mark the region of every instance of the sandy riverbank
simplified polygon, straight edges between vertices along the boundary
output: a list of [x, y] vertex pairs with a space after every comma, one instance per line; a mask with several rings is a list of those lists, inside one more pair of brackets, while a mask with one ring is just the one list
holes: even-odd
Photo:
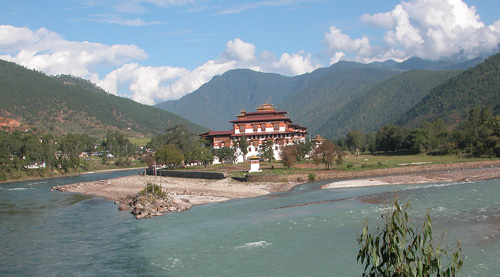
[[[145, 184], [150, 183], [159, 184], [168, 192], [174, 195], [175, 200], [188, 199], [191, 205], [196, 205], [224, 201], [231, 199], [255, 197], [279, 191], [288, 191], [301, 182], [241, 182], [228, 178], [221, 180], [191, 179], [184, 178], [162, 177], [144, 176], [136, 175], [113, 179], [65, 185], [64, 191], [76, 192], [100, 196], [115, 200], [119, 200], [129, 195], [135, 194], [144, 188]], [[486, 161], [482, 162], [455, 164], [441, 164], [421, 166], [410, 166], [406, 167], [364, 171], [351, 174], [354, 179], [348, 180], [349, 176], [339, 177], [339, 173], [335, 173], [337, 178], [348, 179], [332, 182], [323, 186], [324, 189], [385, 185], [452, 182], [463, 181], [475, 181], [500, 178], [500, 161]], [[326, 173], [325, 176], [318, 176], [321, 181], [327, 179], [331, 173]], [[391, 176], [379, 176], [383, 174]]]
[[231, 199], [255, 197], [268, 194], [272, 192], [289, 190], [299, 183], [293, 182], [264, 182], [260, 183], [252, 182], [244, 182], [236, 181], [230, 178], [219, 180], [196, 179], [165, 177], [143, 176], [135, 175], [120, 178], [89, 182], [76, 183], [64, 186], [64, 191], [76, 192], [95, 195], [105, 197], [114, 200], [119, 200], [125, 197], [136, 193], [143, 189], [147, 183], [159, 184], [166, 191], [174, 195], [174, 199], [178, 200], [185, 199], [189, 200], [190, 204], [196, 205], [224, 201]]
[[500, 168], [496, 167], [491, 167], [489, 168], [468, 169], [462, 170], [456, 170], [445, 172], [440, 172], [416, 173], [378, 177], [373, 177], [351, 180], [343, 180], [330, 183], [323, 186], [324, 189], [358, 187], [368, 186], [387, 185], [412, 184], [431, 183], [460, 182], [464, 182], [477, 181], [500, 178]]

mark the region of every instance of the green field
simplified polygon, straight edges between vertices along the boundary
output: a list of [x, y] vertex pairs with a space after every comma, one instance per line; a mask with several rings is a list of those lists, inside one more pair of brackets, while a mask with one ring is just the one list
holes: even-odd
[[130, 142], [137, 145], [138, 146], [144, 146], [151, 141], [151, 138], [146, 137], [140, 138], [130, 137], [128, 138]]

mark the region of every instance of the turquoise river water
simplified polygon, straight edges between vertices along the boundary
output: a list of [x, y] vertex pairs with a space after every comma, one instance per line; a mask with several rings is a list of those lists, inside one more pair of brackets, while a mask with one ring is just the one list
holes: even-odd
[[[102, 198], [79, 194], [50, 191], [51, 186], [137, 174], [138, 170], [109, 173], [87, 174], [75, 177], [26, 182], [0, 184], [0, 276], [360, 276], [364, 266], [355, 262], [358, 249], [357, 238], [361, 232], [364, 222], [368, 221], [372, 231], [383, 222], [380, 217], [387, 207], [381, 199], [398, 196], [401, 202], [410, 202], [412, 206], [411, 214], [418, 225], [427, 211], [431, 214], [436, 239], [441, 232], [446, 232], [445, 243], [460, 240], [466, 261], [459, 276], [500, 276], [500, 180], [477, 182], [374, 187], [324, 190], [316, 190], [321, 183], [312, 183], [299, 186], [293, 191], [254, 198], [197, 206], [186, 212], [169, 214], [146, 220], [137, 220], [128, 212], [120, 212], [115, 204]], [[297, 204], [334, 199], [338, 200], [320, 204], [283, 208]], [[362, 201], [364, 195], [370, 195], [371, 202]]]

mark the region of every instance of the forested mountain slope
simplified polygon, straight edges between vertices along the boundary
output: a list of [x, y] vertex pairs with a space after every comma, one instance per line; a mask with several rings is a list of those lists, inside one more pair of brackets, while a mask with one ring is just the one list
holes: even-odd
[[431, 92], [412, 108], [401, 116], [397, 123], [407, 127], [417, 127], [424, 120], [430, 121], [436, 118], [443, 118], [448, 126], [455, 126], [466, 119], [471, 108], [480, 108], [488, 106], [492, 107], [495, 114], [500, 113], [500, 53], [487, 59], [474, 67], [469, 69], [449, 80], [431, 90]]
[[[344, 101], [343, 94], [353, 94], [345, 91], [350, 88], [357, 88], [378, 80], [389, 77], [391, 70], [372, 65], [341, 61], [327, 68], [321, 68], [309, 73], [293, 77], [288, 77], [277, 74], [257, 72], [249, 69], [241, 69], [231, 70], [220, 76], [216, 76], [197, 90], [177, 100], [166, 101], [155, 106], [180, 115], [192, 121], [215, 130], [224, 130], [232, 128], [228, 121], [235, 119], [235, 115], [242, 110], [252, 111], [262, 104], [267, 102], [273, 104], [280, 110], [286, 110], [290, 112], [293, 120], [297, 119], [291, 110], [303, 105], [294, 105], [298, 101], [308, 100], [320, 105], [325, 102], [321, 98], [327, 97], [329, 102], [333, 98], [339, 97], [339, 104]], [[322, 111], [332, 109], [325, 106]], [[317, 106], [309, 106], [313, 111]], [[307, 123], [313, 121], [305, 119]], [[362, 76], [365, 72], [368, 76]], [[339, 73], [339, 77], [333, 77]], [[293, 100], [287, 100], [290, 96]], [[303, 93], [304, 97], [299, 95]], [[312, 97], [316, 99], [308, 99]]]
[[459, 74], [461, 71], [450, 70], [442, 71], [416, 70], [411, 70], [399, 74], [377, 84], [370, 89], [364, 91], [361, 95], [347, 104], [341, 109], [335, 111], [327, 121], [319, 128], [318, 133], [323, 136], [330, 138], [338, 138], [344, 136], [351, 130], [361, 130], [365, 132], [376, 130], [386, 124], [394, 124], [404, 112], [411, 108], [429, 93], [434, 87]]
[[346, 104], [378, 82], [410, 69], [421, 68], [434, 70], [467, 68], [479, 62], [480, 58], [460, 63], [450, 61], [426, 61], [415, 57], [399, 64], [395, 61], [377, 62], [370, 64], [342, 61], [325, 68], [320, 68], [310, 73], [292, 77], [288, 77], [277, 74], [257, 72], [247, 69], [237, 69], [228, 71], [220, 76], [216, 76], [197, 90], [177, 100], [172, 100], [157, 104], [156, 107], [178, 114], [194, 122], [215, 130], [226, 130], [231, 128], [229, 121], [242, 110], [252, 111], [260, 105], [266, 102], [272, 103], [280, 110], [286, 110], [294, 122], [308, 127], [311, 133], [321, 133], [319, 128]]
[[195, 91], [185, 96], [178, 100], [165, 102], [157, 104], [156, 107], [175, 113], [201, 125], [206, 126], [214, 130], [224, 130], [231, 129], [231, 125], [228, 121], [235, 119], [235, 115], [242, 110], [252, 111], [257, 107], [267, 101], [270, 103], [279, 103], [287, 96], [295, 91], [299, 79], [287, 77], [277, 74], [263, 73], [254, 71], [247, 69], [235, 69], [215, 77]]
[[399, 73], [398, 71], [365, 65], [363, 67], [355, 68], [351, 68], [329, 74], [324, 76], [315, 82], [291, 96], [278, 106], [284, 110], [288, 111], [290, 116], [294, 122], [309, 128], [308, 131], [312, 134], [320, 132], [320, 128], [335, 112], [339, 110], [362, 93], [378, 82], [385, 80]]
[[51, 77], [39, 72], [27, 69], [13, 63], [0, 60], [0, 116], [14, 119], [24, 124], [55, 133], [84, 133], [97, 136], [103, 135], [109, 130], [119, 130], [134, 136], [161, 134], [166, 128], [181, 124], [185, 125], [194, 132], [201, 132], [207, 129], [191, 122], [179, 116], [154, 107], [140, 104], [128, 99], [108, 94], [90, 82], [82, 79], [69, 76]]

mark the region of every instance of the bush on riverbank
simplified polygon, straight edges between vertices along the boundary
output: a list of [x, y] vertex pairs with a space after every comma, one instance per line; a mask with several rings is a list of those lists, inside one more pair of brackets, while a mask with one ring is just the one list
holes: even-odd
[[165, 197], [166, 193], [162, 190], [161, 186], [160, 186], [156, 184], [148, 183], [144, 189], [139, 192], [139, 195], [144, 196], [142, 195], [150, 194], [154, 195], [156, 197]]

